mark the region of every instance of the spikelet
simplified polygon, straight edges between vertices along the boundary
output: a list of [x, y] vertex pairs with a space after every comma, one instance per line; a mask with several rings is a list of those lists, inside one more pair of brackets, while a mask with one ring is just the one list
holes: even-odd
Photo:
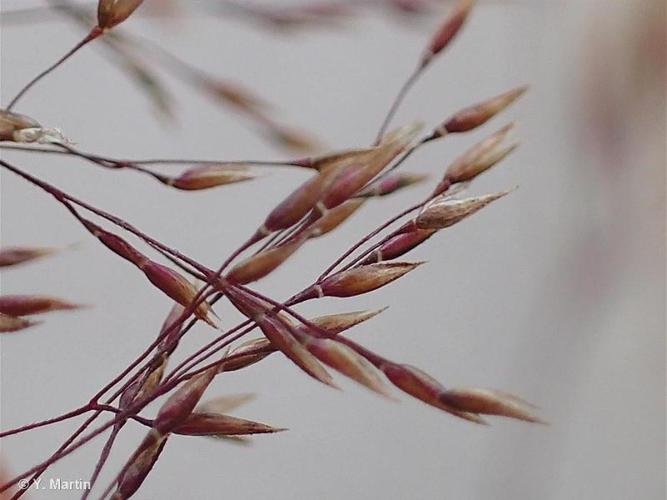
[[19, 143], [54, 144], [72, 144], [71, 140], [65, 136], [61, 130], [57, 128], [47, 128], [37, 127], [35, 128], [25, 128], [15, 131], [12, 135], [12, 141]]
[[[198, 293], [197, 288], [183, 276], [176, 271], [170, 268], [149, 259], [145, 259], [139, 266], [151, 283], [172, 299], [185, 307], [190, 306]], [[218, 323], [214, 314], [210, 306], [206, 301], [202, 301], [197, 307], [194, 314], [199, 318], [215, 328], [218, 328]]]
[[195, 167], [187, 170], [177, 177], [173, 178], [168, 178], [165, 183], [175, 188], [183, 190], [203, 190], [230, 184], [242, 182], [254, 179], [258, 175], [250, 170], [248, 166], [241, 165], [220, 163], [221, 164], [211, 164]]
[[226, 276], [227, 280], [233, 283], [247, 284], [258, 280], [264, 277], [273, 271], [288, 259], [304, 242], [306, 238], [301, 238], [286, 243], [274, 248], [263, 251], [255, 255], [250, 257], [236, 265]]
[[503, 142], [514, 128], [514, 124], [509, 124], [487, 138], [476, 144], [453, 162], [447, 169], [445, 179], [450, 183], [460, 183], [470, 181], [496, 164], [511, 152], [517, 146], [513, 145], [505, 148], [501, 147]]
[[0, 312], [0, 333], [11, 333], [23, 330], [36, 325], [40, 323], [12, 316]]
[[168, 355], [164, 353], [158, 356], [157, 360], [148, 368], [147, 373], [140, 376], [124, 390], [119, 399], [119, 409], [125, 409], [130, 408], [134, 403], [152, 395], [159, 385], [163, 378], [168, 359]]
[[198, 79], [200, 84], [212, 97], [220, 100], [224, 103], [242, 112], [257, 116], [261, 116], [270, 109], [269, 103], [246, 88], [238, 84], [207, 77]]
[[323, 329], [333, 334], [337, 334], [347, 330], [355, 326], [371, 319], [385, 311], [387, 307], [381, 309], [372, 311], [358, 311], [346, 313], [341, 313], [317, 317], [310, 320], [310, 322]]
[[15, 133], [20, 130], [41, 128], [41, 125], [37, 121], [30, 117], [9, 111], [0, 109], [0, 141], [15, 141]]
[[214, 414], [217, 413], [228, 413], [235, 410], [244, 405], [256, 399], [256, 394], [252, 393], [242, 393], [240, 394], [236, 394], [220, 396], [206, 400], [196, 407], [196, 413], [203, 413]]
[[219, 372], [228, 371], [234, 371], [242, 369], [252, 365], [262, 360], [275, 351], [270, 341], [266, 338], [262, 338], [246, 342], [234, 349], [230, 351], [228, 355], [223, 358], [218, 365]]
[[81, 305], [71, 303], [54, 297], [34, 295], [9, 295], [5, 296], [0, 296], [0, 312], [12, 316], [23, 316], [36, 314], [40, 314], [52, 311], [72, 310], [81, 308]]
[[442, 125], [435, 129], [433, 138], [440, 137], [450, 133], [457, 133], [469, 131], [485, 123], [512, 103], [526, 92], [527, 88], [526, 86], [519, 87], [466, 108], [456, 113], [445, 121]]
[[168, 314], [161, 328], [159, 336], [161, 337], [168, 331], [170, 333], [165, 336], [161, 342], [158, 350], [160, 353], [152, 363], [147, 368], [145, 374], [139, 377], [129, 386], [121, 394], [119, 406], [122, 409], [127, 409], [135, 402], [151, 395], [159, 385], [162, 380], [170, 354], [178, 345], [173, 345], [167, 349], [172, 340], [180, 334], [183, 323], [179, 325], [175, 323], [181, 316], [185, 309], [182, 305], [175, 303]]
[[[142, 270], [151, 283], [176, 302], [184, 307], [188, 307], [197, 295], [197, 290], [193, 284], [175, 270], [151, 260], [120, 237], [103, 229], [89, 221], [84, 221], [86, 228], [108, 248], [118, 255], [131, 262], [137, 267]], [[199, 318], [215, 328], [219, 328], [217, 319], [210, 306], [206, 301], [202, 301], [195, 310], [195, 315]]]
[[153, 428], [163, 435], [169, 433], [186, 421], [202, 397], [204, 393], [217, 373], [216, 368], [210, 368], [204, 372], [191, 378], [175, 391], [161, 407], [153, 423]]
[[391, 396], [388, 389], [380, 376], [378, 370], [369, 361], [347, 346], [332, 339], [308, 337], [302, 334], [301, 340], [310, 353], [314, 355], [319, 361], [327, 365], [351, 379], [366, 387], [372, 391], [387, 397]]
[[430, 230], [440, 230], [451, 226], [472, 215], [491, 203], [507, 195], [510, 191], [505, 191], [486, 195], [462, 199], [437, 198], [425, 206], [414, 222], [419, 229]]
[[309, 227], [308, 234], [313, 238], [322, 236], [334, 230], [346, 221], [358, 210], [364, 205], [365, 199], [351, 199], [338, 206], [330, 210], [325, 211], [324, 214], [311, 225]]
[[421, 229], [413, 228], [411, 231], [398, 234], [390, 238], [379, 247], [371, 252], [360, 264], [363, 265], [387, 261], [395, 259], [409, 252], [429, 239], [438, 230], [430, 229]]
[[428, 178], [428, 174], [402, 173], [388, 175], [380, 181], [369, 186], [359, 193], [356, 197], [382, 197], [392, 194], [401, 189], [423, 182]]
[[86, 228], [103, 244], [110, 250], [119, 256], [127, 260], [140, 268], [149, 259], [141, 253], [119, 236], [105, 230], [89, 221], [85, 221]]
[[143, 2], [143, 0], [99, 0], [97, 15], [99, 28], [106, 31], [125, 21]]
[[163, 351], [169, 354], [177, 347], [174, 344], [171, 348], [167, 349], [174, 339], [179, 336], [182, 330], [184, 323], [181, 319], [186, 307], [177, 302], [171, 308], [160, 329], [159, 336], [161, 337], [166, 334], [163, 339], [160, 345], [160, 351]]
[[265, 236], [279, 230], [291, 227], [298, 222], [311, 211], [340, 170], [345, 164], [344, 160], [343, 163], [334, 163], [306, 181], [289, 195], [271, 211], [260, 228], [256, 232], [253, 240], [258, 241]]
[[56, 253], [60, 250], [54, 248], [26, 247], [12, 247], [0, 249], [0, 267], [6, 267], [15, 266], [45, 257]]
[[330, 167], [343, 164], [348, 164], [357, 161], [361, 161], [369, 156], [369, 154], [377, 149], [373, 146], [372, 148], [350, 149], [342, 151], [337, 151], [314, 157], [305, 158], [294, 162], [295, 164], [306, 168], [310, 168], [319, 171], [324, 171], [329, 169]]
[[306, 373], [317, 380], [327, 385], [334, 387], [333, 381], [330, 375], [314, 356], [310, 353], [298, 342], [290, 328], [290, 325], [277, 316], [271, 313], [251, 295], [235, 287], [230, 287], [227, 291], [227, 295], [230, 301], [241, 313], [254, 320], [275, 349], [280, 351]]
[[196, 412], [192, 413], [185, 422], [175, 429], [174, 433], [183, 435], [216, 437], [218, 438], [228, 436], [262, 434], [282, 432], [287, 429], [273, 427], [265, 424], [218, 413]]
[[297, 296], [297, 300], [302, 301], [324, 296], [341, 297], [348, 297], [363, 294], [380, 288], [398, 279], [422, 264], [422, 262], [415, 263], [381, 263], [364, 265], [336, 273], [323, 280], [320, 284], [309, 287]]
[[395, 386], [404, 392], [430, 405], [464, 419], [477, 423], [484, 424], [484, 420], [474, 413], [462, 411], [442, 401], [440, 396], [447, 391], [439, 382], [418, 368], [408, 365], [389, 362], [384, 362], [379, 368]]
[[400, 128], [386, 135], [379, 146], [364, 161], [347, 166], [338, 176], [321, 200], [321, 205], [327, 209], [331, 209], [341, 204], [356, 194], [361, 190], [379, 174], [400, 154], [405, 151], [412, 145], [422, 128], [422, 124], [417, 122]]
[[300, 130], [295, 130], [282, 125], [272, 124], [267, 130], [271, 139], [280, 146], [290, 151], [305, 153], [309, 153], [320, 149], [321, 147], [317, 140]]
[[446, 391], [438, 397], [444, 403], [452, 406], [462, 411], [479, 414], [502, 416], [534, 423], [546, 423], [532, 413], [534, 406], [519, 398], [511, 394], [505, 392], [492, 389], [470, 388], [463, 389], [451, 389]]
[[459, 0], [433, 37], [430, 43], [421, 58], [420, 66], [424, 67], [431, 62], [433, 58], [449, 45], [449, 44], [459, 32], [463, 26], [474, 4], [474, 0]]
[[130, 498], [138, 490], [158, 459], [167, 441], [168, 436], [162, 435], [152, 429], [145, 438], [124, 469], [118, 481], [116, 490], [111, 497], [112, 500], [125, 500]]

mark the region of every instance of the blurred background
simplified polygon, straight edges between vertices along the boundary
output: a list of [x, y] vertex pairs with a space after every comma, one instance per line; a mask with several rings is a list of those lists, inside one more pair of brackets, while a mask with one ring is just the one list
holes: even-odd
[[[448, 386], [500, 387], [536, 403], [551, 426], [536, 426], [496, 419], [488, 429], [460, 421], [413, 400], [385, 401], [342, 379], [342, 393], [321, 387], [279, 356], [216, 380], [210, 395], [257, 393], [257, 398], [236, 415], [291, 429], [287, 432], [253, 439], [251, 447], [195, 438], [173, 438], [136, 498], [347, 499], [662, 499], [665, 492], [665, 6], [661, 0], [480, 0], [464, 31], [415, 86], [397, 115], [395, 125], [418, 119], [432, 127], [457, 109], [525, 83], [532, 89], [520, 102], [479, 130], [424, 147], [405, 164], [405, 171], [432, 173], [434, 183], [449, 162], [468, 147], [513, 119], [519, 121], [520, 150], [470, 186], [474, 194], [520, 186], [515, 193], [415, 250], [408, 258], [429, 263], [386, 289], [352, 300], [319, 300], [299, 310], [312, 315], [388, 306], [388, 310], [352, 333], [357, 341], [389, 358], [419, 366]], [[304, 155], [276, 139], [276, 130], [304, 131], [325, 149], [364, 146], [374, 139], [383, 115], [452, 2], [350, 2], [344, 11], [307, 16], [305, 21], [262, 17], [224, 2], [150, 2], [118, 31], [141, 36], [214, 76], [251, 90], [269, 103], [277, 128], [215, 101], [176, 76], [155, 50], [135, 56], [165, 84], [170, 111], [160, 108], [119, 67], [117, 58], [102, 43], [87, 47], [25, 97], [16, 109], [49, 126], [60, 127], [82, 150], [128, 158], [285, 159]], [[51, 259], [1, 274], [2, 294], [47, 293], [93, 306], [77, 313], [49, 315], [41, 326], [1, 339], [1, 428], [5, 429], [60, 414], [83, 403], [153, 340], [170, 304], [132, 269], [96, 244], [54, 200], [9, 173], [1, 172], [1, 245], [78, 246]], [[178, 192], [131, 172], [106, 171], [74, 159], [2, 151], [2, 157], [84, 199], [125, 218], [153, 236], [214, 268], [249, 235], [273, 206], [308, 175], [303, 170], [269, 167], [257, 181], [196, 193]], [[5, 104], [34, 75], [61, 56], [83, 36], [85, 30], [61, 14], [43, 11], [44, 1], [4, 0], [1, 4], [1, 102]], [[306, 285], [353, 242], [433, 188], [423, 184], [369, 204], [341, 229], [311, 244], [257, 287], [278, 300]], [[78, 422], [69, 422], [1, 441], [7, 475], [25, 470], [52, 453]], [[102, 443], [98, 440], [51, 469], [44, 477], [87, 480]], [[99, 484], [106, 485], [132, 452], [145, 429], [128, 424]], [[184, 353], [210, 339], [211, 331], [200, 326], [182, 344]], [[76, 498], [81, 492], [31, 492], [29, 498]], [[291, 12], [292, 2], [262, 2], [274, 12]], [[293, 148], [306, 139], [290, 138]]]

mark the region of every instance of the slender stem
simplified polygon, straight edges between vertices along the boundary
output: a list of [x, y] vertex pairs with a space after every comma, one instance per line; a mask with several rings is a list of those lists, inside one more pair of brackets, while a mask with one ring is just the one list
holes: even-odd
[[56, 69], [83, 47], [103, 34], [103, 31], [97, 26], [92, 29], [88, 35], [79, 42], [62, 57], [52, 65], [40, 73], [21, 89], [19, 93], [13, 98], [6, 108], [7, 111], [11, 110], [20, 99], [37, 83], [43, 78]]
[[379, 129], [375, 142], [376, 145], [379, 144], [387, 129], [391, 121], [405, 97], [420, 75], [423, 69], [422, 66], [418, 66], [409, 76], [400, 89], [393, 102]]
[[165, 165], [172, 164], [180, 165], [193, 164], [203, 164], [203, 165], [219, 163], [223, 163], [231, 165], [242, 165], [265, 166], [278, 166], [287, 167], [291, 166], [305, 168], [303, 165], [299, 164], [299, 160], [274, 161], [270, 160], [214, 160], [192, 159], [149, 159], [145, 160], [135, 160], [130, 162], [136, 165], [144, 165], [161, 164]]
[[92, 410], [89, 405], [86, 405], [69, 412], [53, 418], [46, 420], [34, 423], [0, 433], [0, 439], [14, 435], [57, 423], [82, 415]]
[[[102, 412], [101, 410], [98, 410], [81, 425], [56, 451], [51, 457], [55, 456], [62, 452], [82, 433], [83, 433]], [[31, 474], [33, 474], [28, 483], [33, 484], [35, 480], [37, 480], [49, 466], [49, 464], [44, 465], [44, 463], [25, 474], [20, 476], [11, 481], [0, 486], [0, 492], [7, 490], [21, 479], [26, 477]], [[11, 500], [17, 500], [29, 490], [27, 489], [21, 489], [13, 496]]]
[[[311, 169], [305, 165], [303, 159], [299, 159], [280, 161], [251, 159], [245, 160], [206, 159], [166, 158], [155, 158], [134, 160], [132, 159], [121, 159], [83, 152], [70, 147], [68, 151], [53, 149], [45, 147], [23, 146], [12, 144], [0, 144], [0, 149], [30, 153], [35, 153], [65, 155], [74, 155], [90, 161], [99, 162], [103, 162], [107, 168], [111, 168], [120, 169], [126, 167], [134, 167], [146, 165], [207, 165], [223, 163], [229, 165], [273, 166], [282, 167], [297, 167]], [[155, 173], [150, 171], [146, 173]]]
[[[126, 410], [121, 410], [116, 417], [97, 428], [75, 442], [74, 441], [99, 414], [103, 410], [98, 410], [95, 415], [91, 416], [77, 431], [74, 435], [67, 440], [66, 444], [60, 447], [59, 450], [46, 460], [27, 471], [22, 473], [11, 480], [0, 486], [0, 494], [16, 484], [22, 479], [34, 474], [40, 474], [51, 465], [72, 453], [111, 427], [130, 418], [152, 401], [175, 387], [181, 381], [172, 381], [172, 382], [164, 384], [157, 388], [155, 392], [136, 403]], [[16, 498], [20, 497], [26, 490], [17, 494]]]
[[42, 469], [48, 468], [49, 466], [70, 454], [105, 431], [115, 423], [116, 419], [114, 419], [104, 424], [72, 444], [64, 448], [59, 452], [55, 454], [45, 461], [22, 473], [0, 487], [0, 494], [16, 484], [22, 479], [34, 474], [41, 473]]
[[104, 446], [94, 470], [93, 473], [89, 479], [88, 483], [90, 487], [84, 491], [81, 500], [86, 500], [89, 496], [111, 452], [114, 443], [123, 426], [123, 421], [114, 427]]
[[170, 177], [161, 174], [144, 167], [130, 163], [117, 162], [111, 163], [106, 160], [97, 158], [97, 157], [80, 152], [69, 146], [64, 144], [58, 144], [56, 145], [73, 155], [82, 158], [102, 167], [109, 169], [126, 169], [135, 171], [152, 177], [164, 184], [169, 184], [171, 180]]
[[120, 410], [116, 408], [108, 405], [101, 405], [89, 403], [88, 404], [53, 418], [37, 422], [16, 428], [0, 433], [0, 439], [8, 437], [58, 423], [68, 420], [92, 411], [99, 410], [107, 411], [116, 413]]
[[[182, 375], [198, 364], [214, 355], [225, 347], [225, 346], [252, 331], [257, 326], [250, 320], [246, 320], [223, 334], [207, 344], [188, 357], [175, 367], [164, 379], [167, 381]], [[230, 336], [241, 329], [241, 332], [230, 340]], [[211, 352], [206, 353], [209, 349]], [[205, 352], [207, 355], [202, 356]]]

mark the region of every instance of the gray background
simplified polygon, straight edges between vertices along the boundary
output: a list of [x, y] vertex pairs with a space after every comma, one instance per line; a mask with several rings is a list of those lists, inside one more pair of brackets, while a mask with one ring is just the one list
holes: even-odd
[[[249, 370], [217, 379], [210, 395], [257, 392], [258, 398], [235, 414], [289, 428], [290, 432], [256, 438], [248, 449], [199, 438], [173, 438], [137, 498], [348, 499], [595, 499], [664, 499], [665, 259], [664, 45], [645, 34], [664, 25], [664, 4], [648, 0], [604, 1], [481, 2], [461, 38], [424, 76], [401, 108], [397, 123], [419, 118], [431, 125], [462, 106], [526, 82], [532, 91], [517, 105], [479, 131], [422, 149], [405, 168], [438, 175], [457, 153], [510, 120], [519, 119], [522, 148], [505, 163], [472, 185], [473, 194], [520, 185], [519, 190], [479, 215], [431, 240], [409, 257], [430, 262], [391, 287], [355, 300], [322, 300], [301, 309], [309, 314], [391, 306], [387, 312], [353, 332], [355, 339], [390, 358], [415, 364], [450, 386], [488, 386], [509, 390], [539, 405], [550, 428], [497, 420], [488, 429], [461, 422], [409, 398], [391, 404], [342, 379], [342, 393], [319, 386], [278, 355]], [[2, 172], [2, 244], [68, 245], [80, 241], [79, 249], [2, 275], [2, 293], [48, 293], [95, 306], [78, 313], [47, 316], [45, 325], [2, 340], [1, 416], [3, 429], [55, 415], [81, 404], [152, 340], [170, 304], [142, 276], [95, 243], [52, 199], [6, 172]], [[237, 21], [194, 18], [182, 24], [161, 24], [135, 18], [122, 29], [142, 33], [215, 74], [243, 82], [277, 105], [281, 119], [311, 131], [332, 148], [364, 145], [371, 140], [387, 106], [437, 23], [436, 17], [411, 27], [375, 12], [337, 30], [312, 31], [289, 36], [271, 34]], [[130, 157], [174, 156], [228, 159], [289, 157], [260, 140], [243, 119], [177, 83], [171, 85], [179, 104], [177, 125], [158, 125], [143, 95], [94, 48], [87, 48], [28, 95], [17, 109], [61, 128], [85, 150]], [[80, 161], [4, 153], [3, 157], [120, 216], [213, 267], [247, 236], [271, 207], [306, 176], [298, 170], [264, 170], [267, 175], [251, 183], [200, 193], [174, 192], [132, 173], [103, 171]], [[282, 299], [309, 282], [351, 242], [429, 190], [423, 186], [371, 204], [341, 231], [311, 244], [258, 288]], [[2, 27], [2, 103], [6, 103], [22, 84], [75, 43], [82, 33], [60, 19], [31, 26]], [[2, 456], [12, 473], [23, 470], [54, 451], [74, 422], [2, 441]], [[97, 441], [49, 471], [46, 478], [87, 479], [101, 443]], [[105, 484], [124, 462], [145, 429], [129, 424], [100, 483]], [[204, 327], [194, 330], [182, 349], [191, 349], [212, 337]], [[31, 498], [74, 498], [73, 493], [41, 492]], [[3, 0], [2, 11], [39, 2]], [[221, 310], [227, 326], [235, 317]]]

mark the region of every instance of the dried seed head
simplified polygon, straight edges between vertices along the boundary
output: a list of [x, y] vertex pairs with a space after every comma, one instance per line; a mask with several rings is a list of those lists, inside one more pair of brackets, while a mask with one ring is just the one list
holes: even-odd
[[318, 317], [310, 320], [312, 323], [325, 330], [335, 335], [373, 318], [386, 310], [386, 307], [381, 309], [373, 311], [359, 311], [347, 313], [342, 313]]
[[206, 371], [190, 379], [175, 391], [163, 405], [160, 409], [154, 421], [153, 425], [156, 430], [162, 434], [167, 434], [185, 422], [201, 399], [204, 393], [217, 373], [216, 368], [211, 368]]
[[304, 243], [305, 239], [302, 238], [286, 243], [272, 249], [266, 250], [248, 258], [238, 264], [230, 271], [226, 277], [230, 282], [244, 284], [250, 283], [259, 280], [272, 272], [283, 263]]
[[[179, 273], [165, 266], [153, 261], [147, 259], [138, 266], [144, 273], [150, 282], [172, 299], [185, 307], [190, 306], [198, 292], [194, 285]], [[206, 301], [202, 301], [195, 311], [195, 315], [199, 318], [215, 328], [219, 328], [215, 316], [210, 306]]]
[[262, 331], [270, 341], [273, 347], [279, 350], [310, 376], [323, 383], [332, 387], [336, 387], [331, 376], [315, 357], [298, 342], [290, 331], [288, 326], [277, 317], [267, 317], [259, 323], [260, 327]]
[[243, 393], [241, 394], [237, 394], [221, 396], [211, 399], [209, 399], [197, 406], [196, 411], [198, 413], [214, 414], [227, 413], [237, 409], [242, 406], [256, 399], [256, 394], [252, 393]]
[[390, 382], [404, 392], [430, 405], [454, 415], [476, 423], [484, 423], [486, 422], [473, 412], [468, 412], [460, 410], [442, 401], [440, 396], [447, 391], [439, 382], [424, 372], [417, 368], [409, 365], [386, 362], [379, 367], [382, 372], [386, 375]]
[[363, 265], [393, 260], [407, 253], [429, 239], [437, 231], [433, 229], [414, 229], [414, 230], [396, 235], [385, 242], [378, 248], [369, 254], [361, 263]]
[[227, 292], [230, 302], [242, 313], [256, 322], [273, 347], [280, 351], [310, 376], [323, 383], [335, 387], [333, 380], [330, 375], [317, 359], [300, 344], [294, 336], [288, 324], [283, 321], [276, 315], [271, 313], [249, 294], [235, 287], [230, 287]]
[[361, 266], [337, 273], [325, 279], [321, 284], [310, 288], [303, 293], [300, 298], [304, 300], [321, 296], [348, 297], [363, 294], [375, 290], [388, 284], [408, 273], [423, 263], [418, 261], [417, 263], [380, 263]]
[[173, 431], [177, 434], [198, 436], [221, 437], [226, 436], [274, 433], [287, 430], [283, 428], [277, 428], [261, 423], [217, 413], [209, 413], [195, 412], [190, 415], [186, 421]]
[[143, 0], [99, 0], [98, 5], [98, 10], [97, 14], [98, 20], [98, 26], [103, 30], [108, 30], [123, 22], [143, 3]]
[[219, 372], [228, 371], [234, 371], [242, 369], [252, 365], [262, 360], [275, 351], [270, 341], [266, 338], [258, 339], [242, 344], [238, 347], [230, 352], [218, 365]]
[[257, 174], [251, 171], [248, 166], [223, 164], [212, 164], [191, 168], [176, 178], [170, 179], [166, 182], [172, 187], [183, 190], [203, 190], [229, 184], [241, 182], [256, 178]]
[[[162, 351], [166, 349], [172, 342], [175, 338], [179, 337], [183, 327], [184, 322], [181, 317], [185, 311], [185, 307], [177, 302], [175, 302], [162, 325], [159, 335], [161, 337], [168, 331], [170, 332], [163, 338], [159, 349]], [[164, 352], [170, 354], [178, 346], [174, 345]]]
[[442, 124], [434, 133], [434, 137], [442, 136], [448, 133], [457, 133], [469, 131], [483, 124], [510, 105], [517, 99], [526, 92], [527, 86], [522, 86], [497, 96], [491, 98], [485, 101], [466, 108], [456, 113]]
[[[263, 338], [246, 342], [230, 352], [218, 365], [220, 371], [232, 371], [241, 369], [256, 363], [260, 361], [272, 353], [276, 350], [267, 338]], [[321, 328], [333, 334], [337, 334], [374, 317], [384, 311], [386, 308], [374, 311], [363, 311], [330, 315], [315, 318], [310, 321]], [[301, 331], [307, 331], [306, 326], [301, 325], [294, 327]]]
[[29, 295], [9, 295], [7, 296], [0, 296], [0, 312], [12, 316], [23, 316], [36, 314], [40, 314], [52, 311], [72, 310], [81, 308], [83, 306], [61, 300], [57, 298], [47, 296]]
[[337, 165], [348, 164], [351, 162], [361, 161], [376, 149], [375, 147], [370, 148], [354, 149], [334, 152], [312, 158], [305, 158], [297, 161], [294, 163], [306, 168], [311, 168], [319, 171], [323, 171]]
[[0, 312], [0, 333], [11, 333], [23, 330], [36, 325], [40, 323], [8, 315]]
[[41, 126], [37, 121], [27, 116], [0, 109], [0, 141], [15, 141], [14, 136], [15, 132], [25, 129], [31, 129], [40, 128]]
[[271, 107], [268, 102], [258, 96], [248, 89], [236, 83], [232, 83], [206, 77], [200, 79], [200, 83], [205, 90], [215, 98], [219, 99], [226, 104], [235, 108], [240, 111], [253, 115], [262, 115]]
[[15, 131], [12, 135], [12, 141], [19, 143], [56, 144], [64, 144], [69, 145], [74, 143], [65, 136], [61, 130], [57, 128], [46, 128], [38, 127], [36, 128], [26, 128]]
[[123, 393], [120, 398], [120, 408], [123, 409], [130, 407], [135, 401], [140, 400], [152, 394], [162, 380], [170, 355], [177, 348], [177, 343], [172, 344], [172, 341], [179, 336], [183, 326], [183, 320], [180, 324], [176, 324], [180, 319], [185, 309], [181, 304], [175, 303], [168, 314], [160, 330], [160, 337], [169, 332], [162, 340], [158, 349], [161, 354], [156, 358], [146, 370], [147, 374], [137, 378]]
[[387, 167], [397, 156], [408, 149], [414, 142], [422, 127], [422, 123], [414, 123], [395, 130], [384, 136], [382, 142], [364, 161], [350, 165], [343, 169], [321, 200], [321, 205], [330, 210], [339, 205], [356, 194], [362, 189]]
[[416, 121], [402, 126], [389, 132], [382, 137], [378, 151], [384, 151], [387, 155], [394, 157], [401, 152], [407, 149], [410, 145], [414, 143], [419, 133], [423, 130], [424, 125], [421, 121]]
[[[515, 125], [511, 123], [487, 138], [476, 144], [453, 162], [447, 169], [444, 180], [450, 184], [470, 181], [491, 167], [512, 151], [501, 150], [501, 145], [510, 132], [514, 129]], [[507, 151], [503, 154], [500, 152]]]
[[302, 340], [309, 352], [315, 356], [318, 360], [339, 372], [373, 391], [390, 398], [390, 393], [387, 387], [382, 380], [377, 369], [366, 359], [350, 348], [334, 340], [330, 339], [307, 337], [304, 335]]
[[425, 66], [439, 53], [446, 47], [459, 32], [464, 24], [474, 4], [474, 0], [459, 0], [459, 1], [445, 20], [431, 40], [430, 44], [423, 55], [420, 63], [421, 67]]
[[257, 230], [256, 234], [253, 239], [258, 240], [270, 233], [291, 227], [298, 222], [311, 211], [342, 167], [341, 163], [333, 165], [320, 171], [320, 173], [306, 181], [289, 195], [276, 207], [272, 210], [265, 220], [261, 228]]
[[365, 199], [351, 199], [336, 207], [330, 210], [326, 210], [323, 215], [312, 224], [309, 228], [308, 234], [313, 238], [325, 235], [338, 227], [348, 219], [365, 203]]
[[126, 409], [132, 406], [133, 403], [141, 400], [152, 395], [162, 381], [167, 364], [168, 358], [168, 354], [162, 354], [154, 364], [149, 368], [146, 376], [141, 376], [135, 380], [132, 384], [125, 389], [121, 395], [119, 402], [120, 409]]
[[503, 160], [513, 152], [519, 145], [518, 143], [514, 143], [502, 148], [499, 147], [492, 151], [491, 151], [479, 158], [478, 162], [475, 166], [478, 171], [485, 171], [492, 167], [498, 163]]
[[436, 198], [430, 203], [426, 205], [420, 214], [416, 217], [416, 226], [421, 229], [434, 230], [440, 230], [451, 226], [472, 215], [484, 207], [508, 194], [511, 190], [481, 196], [462, 199], [453, 199], [449, 198], [441, 199]]
[[291, 151], [303, 153], [310, 153], [319, 149], [321, 149], [321, 147], [317, 141], [302, 131], [293, 130], [281, 125], [274, 125], [269, 129], [270, 137], [280, 146]]
[[266, 304], [265, 303], [242, 289], [235, 287], [228, 287], [225, 291], [227, 297], [232, 305], [233, 305], [246, 317], [258, 323], [266, 317], [268, 312], [271, 308], [271, 306]]
[[53, 248], [25, 247], [15, 247], [9, 248], [0, 249], [0, 267], [8, 267], [17, 265], [57, 253], [60, 250]]
[[152, 469], [167, 441], [167, 436], [161, 435], [152, 430], [146, 437], [132, 457], [131, 462], [126, 465], [118, 481], [116, 490], [111, 497], [112, 500], [125, 500], [130, 498], [140, 487]]
[[87, 229], [103, 244], [112, 251], [121, 257], [131, 262], [138, 267], [140, 267], [149, 259], [119, 236], [109, 232], [89, 221], [85, 221], [84, 223]]
[[357, 195], [359, 197], [382, 197], [393, 193], [401, 189], [423, 182], [429, 177], [428, 174], [400, 173], [396, 174], [390, 175], [380, 181], [369, 186]]
[[531, 413], [535, 407], [511, 394], [496, 390], [475, 388], [468, 388], [464, 389], [451, 389], [440, 395], [440, 400], [446, 404], [454, 407], [462, 411], [471, 413], [502, 416], [534, 423], [546, 423]]

